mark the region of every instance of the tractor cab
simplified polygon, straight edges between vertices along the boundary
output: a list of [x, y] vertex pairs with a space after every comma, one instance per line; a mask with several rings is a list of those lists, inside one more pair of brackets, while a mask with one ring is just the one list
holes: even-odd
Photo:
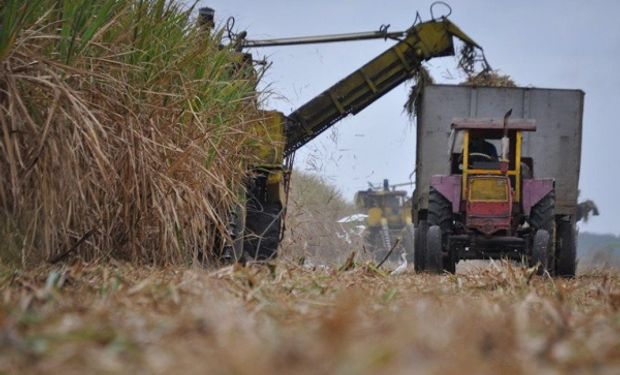
[[535, 130], [534, 122], [526, 120], [505, 120], [477, 119], [473, 120], [457, 119], [452, 123], [451, 148], [451, 175], [461, 175], [461, 200], [465, 206], [465, 226], [488, 236], [498, 232], [509, 234], [514, 229], [512, 223], [513, 205], [521, 202], [522, 169], [528, 170], [527, 174], [531, 173], [531, 160], [522, 160], [521, 154], [522, 132]]

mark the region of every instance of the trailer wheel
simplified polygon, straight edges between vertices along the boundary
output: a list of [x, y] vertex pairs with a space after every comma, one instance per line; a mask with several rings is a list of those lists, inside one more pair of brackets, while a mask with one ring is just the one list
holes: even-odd
[[539, 229], [535, 233], [532, 244], [532, 253], [530, 259], [530, 266], [534, 266], [538, 265], [537, 274], [542, 275], [545, 271], [549, 271], [549, 253], [551, 253], [551, 249], [549, 245], [550, 241], [550, 233], [543, 229]]
[[420, 220], [414, 230], [414, 268], [416, 272], [421, 272], [425, 270], [426, 256], [426, 234], [428, 230], [428, 225], [426, 220]]
[[441, 228], [437, 225], [433, 225], [428, 228], [426, 239], [426, 260], [425, 265], [427, 270], [433, 273], [440, 274], [443, 270], [443, 255], [442, 236], [442, 232]]
[[571, 220], [569, 221], [559, 220], [556, 224], [557, 235], [556, 242], [557, 240], [556, 249], [556, 275], [564, 277], [574, 277], [576, 273], [576, 230], [574, 222]]

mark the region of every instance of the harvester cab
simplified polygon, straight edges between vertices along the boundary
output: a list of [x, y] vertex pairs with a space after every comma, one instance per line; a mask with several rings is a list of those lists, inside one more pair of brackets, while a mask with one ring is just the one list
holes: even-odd
[[[524, 132], [533, 132], [537, 129], [533, 120], [508, 120], [509, 113], [502, 119], [453, 119], [450, 141], [450, 175], [431, 177], [425, 233], [417, 233], [423, 239], [416, 239], [415, 256], [418, 270], [428, 270], [432, 272], [454, 272], [458, 260], [471, 259], [507, 258], [517, 260], [527, 260], [532, 266], [538, 264], [540, 272], [547, 271], [553, 274], [556, 270], [556, 257], [562, 258], [561, 249], [555, 252], [554, 179], [533, 179], [533, 159], [523, 157], [521, 148]], [[559, 262], [560, 268], [566, 262]]]

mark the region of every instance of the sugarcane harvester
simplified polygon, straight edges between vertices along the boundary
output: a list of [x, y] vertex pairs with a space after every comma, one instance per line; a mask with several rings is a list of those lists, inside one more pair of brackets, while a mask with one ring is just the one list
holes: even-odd
[[252, 177], [246, 186], [247, 198], [245, 213], [237, 214], [240, 223], [232, 233], [235, 245], [231, 247], [233, 254], [228, 255], [238, 259], [243, 256], [255, 259], [268, 259], [276, 256], [283, 229], [289, 175], [295, 151], [344, 118], [358, 113], [391, 90], [418, 73], [423, 62], [438, 57], [455, 55], [453, 38], [457, 38], [469, 48], [482, 51], [481, 47], [444, 16], [427, 22], [418, 22], [404, 32], [388, 32], [386, 27], [374, 32], [253, 41], [244, 39], [245, 33], [233, 43], [240, 50], [251, 48], [375, 39], [395, 40], [395, 44], [346, 77], [298, 108], [288, 115], [273, 111], [264, 113], [263, 130], [274, 141], [261, 151], [262, 163], [257, 163], [252, 169]]

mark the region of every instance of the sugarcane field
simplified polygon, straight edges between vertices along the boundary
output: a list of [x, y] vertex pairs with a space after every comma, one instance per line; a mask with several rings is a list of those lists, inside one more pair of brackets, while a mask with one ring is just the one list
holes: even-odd
[[0, 9], [0, 374], [620, 374], [620, 206], [615, 108], [620, 101], [620, 76], [615, 63], [620, 56], [620, 31], [613, 17], [620, 11], [617, 1], [498, 2], [457, 0], [421, 2], [238, 0], [3, 0]]

